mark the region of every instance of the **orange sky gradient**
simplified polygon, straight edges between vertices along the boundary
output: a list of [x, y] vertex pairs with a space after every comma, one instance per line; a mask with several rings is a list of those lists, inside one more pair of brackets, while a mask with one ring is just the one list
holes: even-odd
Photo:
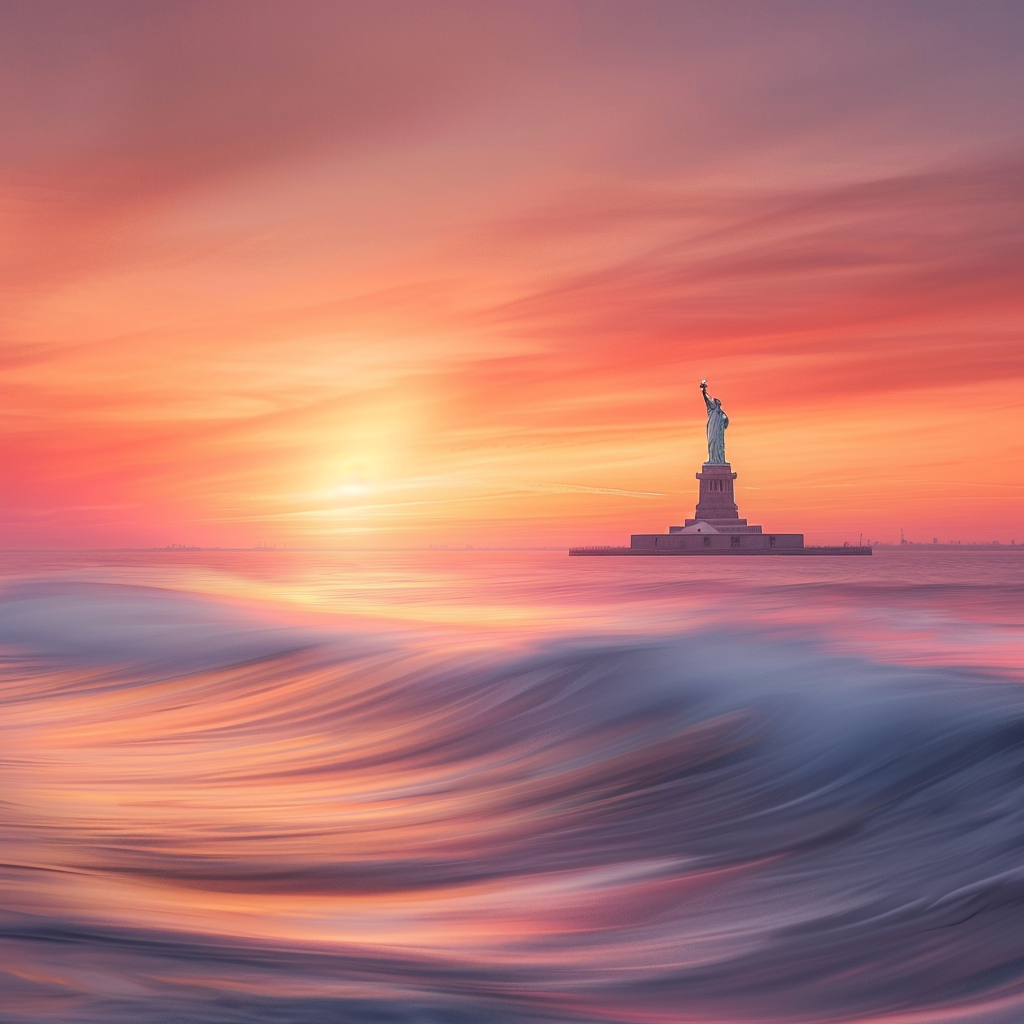
[[809, 543], [896, 539], [1024, 542], [1024, 70], [1021, 4], [620, 3], [452, 4], [67, 3], [3, 4], [0, 50], [4, 547], [524, 545], [627, 543], [630, 532], [661, 532], [692, 514], [704, 444], [703, 377], [731, 416], [727, 440], [742, 515], [775, 531], [804, 531]]

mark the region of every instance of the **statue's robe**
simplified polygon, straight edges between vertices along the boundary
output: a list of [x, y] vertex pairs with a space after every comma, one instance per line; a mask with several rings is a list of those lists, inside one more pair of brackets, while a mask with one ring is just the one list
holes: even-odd
[[708, 409], [707, 428], [708, 462], [712, 464], [725, 464], [725, 430], [728, 425], [728, 418], [724, 411], [721, 407], [709, 404]]

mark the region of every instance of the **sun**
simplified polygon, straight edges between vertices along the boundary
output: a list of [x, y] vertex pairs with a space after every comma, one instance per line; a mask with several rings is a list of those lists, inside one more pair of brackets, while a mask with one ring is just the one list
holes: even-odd
[[370, 493], [370, 487], [364, 483], [352, 482], [348, 482], [340, 485], [337, 489], [337, 493], [346, 497], [359, 497], [364, 496]]

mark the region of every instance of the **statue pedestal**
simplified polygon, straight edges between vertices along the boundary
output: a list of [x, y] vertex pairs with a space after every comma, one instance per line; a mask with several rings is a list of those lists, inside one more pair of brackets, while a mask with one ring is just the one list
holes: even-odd
[[734, 492], [734, 482], [737, 476], [729, 463], [716, 464], [705, 462], [695, 478], [700, 482], [698, 500], [694, 517], [687, 519], [682, 527], [670, 527], [669, 533], [688, 532], [699, 524], [705, 524], [720, 532], [733, 534], [742, 533], [762, 533], [761, 526], [749, 525], [746, 519], [739, 517]]
[[704, 463], [701, 472], [696, 473], [696, 478], [699, 482], [699, 493], [694, 518], [686, 522], [687, 527], [700, 520], [714, 524], [721, 521], [725, 525], [739, 525], [738, 507], [734, 495], [734, 482], [737, 476], [728, 463], [717, 464]]
[[694, 517], [686, 520], [683, 526], [672, 526], [666, 535], [632, 535], [629, 552], [637, 554], [754, 554], [795, 553], [803, 550], [803, 534], [763, 534], [761, 525], [751, 525], [739, 515], [734, 493], [734, 482], [737, 476], [728, 463], [704, 463], [696, 478], [700, 482], [699, 494]]

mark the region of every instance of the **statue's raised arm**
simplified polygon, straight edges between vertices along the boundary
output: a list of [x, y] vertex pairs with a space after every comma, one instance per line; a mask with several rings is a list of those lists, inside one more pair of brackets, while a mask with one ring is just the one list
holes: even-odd
[[728, 417], [722, 408], [720, 398], [709, 399], [707, 392], [707, 383], [705, 379], [700, 384], [707, 411], [707, 422], [708, 464], [726, 464], [724, 432], [729, 423]]

